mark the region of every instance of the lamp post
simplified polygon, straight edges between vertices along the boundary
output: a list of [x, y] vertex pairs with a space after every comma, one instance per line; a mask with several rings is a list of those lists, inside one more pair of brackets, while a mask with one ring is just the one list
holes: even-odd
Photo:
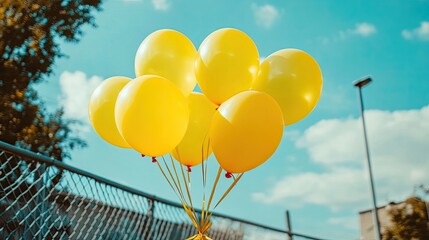
[[359, 96], [361, 116], [363, 129], [365, 145], [367, 162], [369, 176], [370, 182], [370, 186], [372, 195], [373, 207], [374, 226], [375, 238], [376, 240], [380, 240], [381, 238], [379, 222], [376, 199], [372, 170], [370, 158], [368, 142], [367, 137], [366, 127], [364, 115], [364, 107], [362, 97], [362, 87], [363, 87], [371, 82], [373, 80], [369, 77], [366, 77], [361, 79], [354, 82], [354, 86], [358, 88], [358, 96]]
[[287, 226], [288, 236], [288, 240], [293, 240], [292, 228], [291, 227], [290, 215], [288, 210], [286, 210], [286, 220]]

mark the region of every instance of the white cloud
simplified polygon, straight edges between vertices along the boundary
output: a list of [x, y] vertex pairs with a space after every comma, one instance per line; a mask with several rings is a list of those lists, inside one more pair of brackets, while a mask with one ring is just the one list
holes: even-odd
[[[325, 165], [336, 164], [343, 162], [357, 162], [365, 156], [359, 151], [354, 151], [358, 147], [361, 151], [362, 140], [359, 122], [355, 119], [347, 119], [345, 120], [335, 119], [329, 120], [322, 120], [305, 131], [304, 135], [296, 141], [298, 148], [304, 148], [308, 151], [311, 158], [314, 162], [320, 163]], [[352, 151], [355, 155], [349, 155]], [[337, 146], [334, 148], [331, 146]]]
[[375, 25], [370, 23], [364, 22], [362, 23], [357, 23], [354, 28], [351, 28], [344, 30], [339, 31], [337, 34], [332, 37], [319, 37], [319, 41], [323, 43], [323, 44], [327, 44], [331, 42], [336, 42], [347, 39], [351, 37], [357, 36], [362, 37], [369, 37], [377, 33], [377, 29]]
[[151, 0], [152, 4], [155, 9], [155, 10], [164, 11], [168, 11], [170, 8], [170, 2], [169, 4], [168, 0]]
[[[254, 193], [253, 199], [270, 204], [294, 203], [323, 205], [335, 210], [347, 209], [362, 210], [370, 206], [370, 196], [366, 165], [365, 151], [360, 118], [351, 118], [349, 119], [340, 119], [322, 120], [306, 130], [302, 136], [296, 141], [296, 146], [307, 151], [311, 161], [321, 166], [324, 171], [320, 172], [307, 172], [286, 176], [279, 180], [272, 188], [265, 192]], [[392, 111], [369, 110], [364, 113], [367, 121], [368, 136], [376, 190], [380, 203], [391, 200], [400, 201], [411, 194], [414, 185], [421, 184], [429, 181], [427, 170], [429, 166], [428, 148], [429, 144], [429, 105], [418, 110]]]
[[64, 108], [64, 113], [66, 117], [79, 120], [86, 124], [81, 128], [75, 130], [81, 131], [85, 131], [89, 130], [88, 126], [89, 122], [88, 115], [88, 105], [90, 97], [95, 88], [102, 82], [102, 78], [98, 76], [87, 77], [85, 73], [80, 71], [72, 72], [65, 71], [61, 74], [60, 78], [61, 96], [59, 101], [60, 105]]
[[414, 29], [410, 30], [404, 29], [401, 34], [404, 38], [408, 40], [417, 39], [425, 41], [429, 41], [429, 23], [428, 21], [424, 21], [420, 23], [420, 26]]
[[355, 205], [366, 199], [365, 188], [367, 184], [360, 184], [359, 181], [364, 181], [365, 176], [362, 170], [343, 168], [338, 168], [325, 173], [320, 173], [306, 172], [295, 175], [287, 176], [279, 181], [266, 193], [254, 193], [253, 198], [267, 204], [280, 203], [288, 203], [297, 207], [307, 204], [325, 205], [336, 211], [351, 205]]
[[375, 25], [369, 23], [363, 22], [365, 23], [357, 23], [354, 28], [349, 29], [345, 30], [339, 31], [338, 36], [340, 40], [344, 40], [345, 39], [353, 36], [368, 37], [375, 34], [377, 31]]
[[278, 10], [273, 6], [268, 4], [260, 6], [256, 5], [257, 4], [252, 4], [251, 6], [254, 16], [257, 25], [261, 26], [267, 29], [271, 27], [280, 16], [280, 14]]
[[368, 23], [363, 22], [365, 23], [360, 23], [356, 24], [355, 29], [352, 30], [353, 33], [357, 35], [364, 36], [362, 37], [367, 37], [376, 33], [377, 31], [375, 25]]

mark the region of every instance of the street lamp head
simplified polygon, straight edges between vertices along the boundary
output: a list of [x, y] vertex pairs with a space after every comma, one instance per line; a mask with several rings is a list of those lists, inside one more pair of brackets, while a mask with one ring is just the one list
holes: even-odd
[[371, 77], [365, 77], [361, 79], [354, 82], [354, 86], [358, 87], [359, 88], [360, 88], [368, 84], [372, 81]]

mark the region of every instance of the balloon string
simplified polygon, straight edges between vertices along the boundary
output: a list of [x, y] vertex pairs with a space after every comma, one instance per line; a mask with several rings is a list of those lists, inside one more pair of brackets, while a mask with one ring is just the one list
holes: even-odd
[[[191, 183], [190, 174], [189, 172], [187, 173], [188, 177], [186, 182], [186, 179], [182, 165], [183, 164], [179, 164], [182, 174], [182, 179], [183, 179], [188, 198], [189, 202], [189, 204], [186, 200], [182, 190], [180, 192], [183, 198], [185, 199], [182, 205], [195, 227], [200, 233], [202, 228], [203, 227], [198, 224], [197, 215], [195, 209], [194, 209], [192, 200], [190, 192], [190, 185], [188, 189], [188, 187]], [[177, 173], [175, 162], [170, 153], [170, 157], [171, 165], [173, 169], [178, 183], [180, 187], [180, 189], [182, 189], [181, 187], [179, 175]], [[179, 158], [180, 160], [180, 156], [178, 152], [177, 151]], [[169, 169], [167, 164], [166, 167]]]
[[[172, 189], [175, 194], [177, 195], [181, 202], [183, 207], [187, 213], [196, 229], [197, 229], [199, 233], [188, 239], [198, 239], [203, 240], [205, 239], [210, 240], [210, 238], [205, 234], [212, 225], [210, 221], [210, 215], [208, 213], [209, 207], [208, 205], [206, 209], [205, 200], [204, 196], [202, 207], [202, 212], [199, 224], [197, 220], [198, 220], [195, 209], [194, 209], [190, 192], [190, 186], [188, 187], [191, 183], [190, 173], [189, 170], [186, 178], [183, 167], [180, 167], [182, 174], [182, 178], [184, 182], [187, 195], [190, 205], [186, 200], [181, 187], [180, 181], [174, 161], [170, 155], [171, 164], [171, 168], [168, 165], [164, 157], [165, 156], [161, 156], [165, 167], [167, 171], [165, 171], [161, 164], [156, 158], [157, 157], [152, 157], [152, 162], [156, 163], [162, 174]], [[220, 173], [218, 173], [217, 180], [214, 186], [216, 189], [216, 185], [219, 178]], [[174, 175], [172, 170], [171, 170], [172, 167], [174, 171]], [[212, 194], [213, 196], [214, 192], [213, 190]], [[213, 197], [211, 195], [211, 200]]]
[[203, 191], [204, 194], [205, 191], [205, 176], [204, 161], [205, 157], [204, 159], [204, 145], [202, 145], [201, 150], [201, 157], [202, 161], [201, 165], [202, 175]]
[[176, 167], [173, 159], [171, 155], [172, 154], [169, 154], [170, 158], [171, 164], [173, 167], [174, 172], [176, 179], [177, 182], [180, 190], [181, 190], [182, 195], [183, 197], [183, 190], [182, 192], [181, 182], [179, 178], [179, 175], [177, 173]]
[[164, 157], [162, 156], [163, 161], [165, 166], [166, 167], [169, 174], [172, 180], [180, 195], [182, 202], [185, 202], [183, 203], [187, 204], [186, 200], [183, 194], [183, 192], [180, 186], [181, 185], [177, 183], [171, 171], [166, 162]]
[[200, 226], [202, 227], [205, 222], [205, 215], [206, 217], [205, 210], [205, 198], [203, 198], [201, 211]]
[[[240, 173], [237, 178], [233, 177], [235, 176], [231, 174], [234, 179], [233, 183], [230, 186], [222, 196], [220, 200], [217, 203], [213, 209], [213, 210], [217, 208], [217, 207], [226, 197], [235, 186], [239, 180], [240, 180], [244, 173]], [[211, 212], [207, 217], [205, 223], [206, 224], [208, 224], [211, 218], [212, 214]], [[220, 172], [218, 172], [218, 176], [216, 177], [219, 177], [222, 170], [220, 166]], [[213, 194], [215, 187], [216, 189], [216, 184], [215, 186], [214, 184], [212, 192]], [[209, 200], [209, 205], [211, 202], [211, 200]], [[208, 208], [207, 211], [209, 210]]]
[[[163, 156], [162, 157], [166, 170], [167, 168], [168, 176], [156, 157], [152, 157], [152, 162], [157, 163], [160, 170], [170, 186], [181, 201], [183, 207], [187, 213], [196, 229], [197, 229], [199, 233], [188, 239], [211, 239], [205, 234], [212, 225], [211, 219], [213, 212], [209, 213], [211, 204], [213, 201], [214, 195], [223, 169], [220, 166], [213, 185], [209, 199], [206, 206], [205, 197], [205, 190], [204, 192], [200, 222], [198, 222], [198, 218], [195, 210], [193, 204], [190, 187], [191, 182], [190, 171], [190, 166], [180, 164], [182, 179], [185, 186], [186, 194], [187, 198], [182, 190], [181, 181], [175, 165], [175, 162], [170, 154], [171, 165], [171, 169], [168, 165]], [[243, 175], [243, 173], [239, 174], [237, 178], [231, 173], [228, 172], [224, 175], [229, 178], [233, 177], [234, 180], [228, 189], [224, 193], [213, 209], [216, 209], [219, 204], [223, 201], [230, 192], [236, 185]], [[207, 162], [206, 165], [202, 166], [205, 177], [207, 176]], [[186, 176], [183, 166], [187, 167], [188, 170]], [[171, 170], [172, 167], [174, 171]]]
[[222, 168], [220, 166], [219, 169], [213, 186], [212, 189], [209, 199], [207, 209], [208, 211], [210, 208], [210, 206], [213, 199], [213, 197], [215, 193], [215, 191], [217, 187], [217, 185], [219, 181], [221, 172], [222, 172]]
[[215, 206], [214, 209], [221, 203], [230, 192], [236, 185], [241, 178], [244, 174], [245, 173], [240, 173], [237, 178], [234, 178], [234, 180], [230, 187], [227, 190]]
[[210, 218], [211, 218], [212, 213], [209, 214], [210, 208], [215, 192], [218, 183], [222, 172], [222, 168], [220, 167], [219, 167], [217, 175], [213, 185], [212, 189], [207, 206], [205, 209], [203, 207], [202, 211], [206, 213], [204, 213], [205, 217], [203, 225], [207, 227], [207, 229], [210, 228], [206, 226], [210, 226], [211, 226]]
[[[169, 154], [172, 166], [173, 166], [175, 175], [179, 186], [181, 190], [182, 190], [182, 188], [180, 182], [181, 182], [178, 174], [177, 173], [176, 167], [173, 159], [171, 155], [172, 154]], [[182, 165], [182, 161], [180, 155], [180, 153], [178, 149], [176, 149], [176, 154], [177, 152], [179, 163], [180, 161], [180, 166]], [[186, 187], [187, 189], [187, 186], [186, 181], [184, 184]], [[192, 201], [189, 197], [189, 200], [191, 203], [192, 205]], [[183, 191], [182, 191], [181, 191], [183, 196], [184, 196]], [[183, 180], [185, 181], [185, 179], [183, 176]], [[181, 166], [182, 171], [183, 173], [183, 170]], [[195, 217], [196, 219], [196, 215], [195, 213]], [[189, 194], [187, 195], [189, 196]]]
[[[208, 159], [210, 152], [210, 146], [211, 142], [209, 137], [207, 147], [206, 158], [208, 161]], [[207, 177], [208, 166], [208, 162], [207, 160], [205, 163], [205, 170], [206, 174], [204, 180], [205, 185], [207, 181], [207, 179], [206, 181]]]
[[[197, 217], [195, 210], [193, 206], [193, 202], [192, 200], [190, 191], [188, 185], [190, 181], [190, 178], [188, 174], [188, 178], [189, 182], [187, 182], [183, 168], [181, 163], [180, 168], [182, 174], [182, 178], [185, 186], [185, 188], [188, 198], [193, 215], [195, 218], [196, 221]], [[178, 152], [179, 158], [180, 160], [180, 156]], [[182, 164], [181, 160], [180, 161]], [[188, 173], [189, 175], [189, 172]]]
[[206, 152], [204, 150], [204, 144], [205, 140], [208, 136], [208, 134], [206, 134], [204, 138], [203, 144], [201, 149], [202, 165], [201, 164], [202, 168], [203, 185], [203, 189], [205, 189], [207, 176], [208, 161], [207, 161], [209, 156], [210, 150], [210, 138], [208, 138]]
[[[187, 187], [186, 182], [184, 182], [187, 192], [190, 203], [191, 204], [187, 203], [185, 199], [184, 201], [186, 204], [186, 205], [182, 203], [182, 205], [185, 210], [196, 228], [196, 229], [200, 231], [200, 227], [197, 222], [197, 215], [195, 210], [193, 207], [192, 199], [191, 198]], [[185, 198], [184, 196], [180, 182], [179, 174], [177, 172], [176, 166], [172, 156], [169, 153], [172, 168], [173, 168], [176, 179], [180, 188], [180, 192], [183, 198]], [[185, 181], [185, 178], [183, 174], [183, 169], [184, 168], [180, 167], [182, 171], [183, 181]], [[180, 164], [179, 164], [180, 166], [182, 165]], [[189, 176], [189, 171], [188, 174]]]
[[197, 222], [196, 218], [193, 214], [193, 210], [192, 212], [190, 208], [189, 210], [189, 207], [185, 205], [182, 205], [186, 212], [190, 218], [196, 229], [200, 232], [200, 227]]
[[201, 154], [202, 162], [201, 166], [202, 172], [203, 192], [203, 197], [201, 214], [200, 223], [200, 232], [204, 232], [203, 233], [209, 229], [211, 225], [207, 220], [210, 204], [206, 205], [206, 189], [205, 191], [206, 185], [207, 173], [208, 167], [208, 163], [207, 159], [209, 154], [210, 141], [209, 137], [207, 143], [207, 148], [204, 148], [204, 143], [206, 139], [208, 136], [208, 134], [206, 134], [202, 145], [201, 148]]
[[[192, 220], [196, 222], [197, 216], [193, 206], [192, 200], [189, 189], [188, 190], [188, 185], [186, 182], [186, 177], [185, 179], [183, 168], [181, 167], [182, 165], [180, 164], [180, 168], [182, 172], [182, 175], [184, 183], [188, 198], [189, 202], [187, 201], [186, 200], [184, 193], [183, 195], [182, 187], [180, 183], [181, 181], [179, 177], [179, 174], [177, 173], [176, 166], [172, 157], [170, 153], [170, 158], [172, 167], [174, 171], [180, 191], [181, 194], [184, 199], [186, 206], [190, 206], [191, 211], [192, 209], [192, 214], [190, 215], [191, 219]], [[180, 159], [180, 156], [178, 152], [177, 152], [179, 156]], [[189, 176], [188, 176], [189, 178], [191, 177]]]
[[178, 196], [182, 203], [183, 206], [184, 202], [184, 198], [183, 200], [176, 191], [176, 190], [173, 186], [169, 179], [162, 168], [162, 166], [158, 163], [160, 162], [156, 162], [161, 172], [168, 183], [173, 190], [176, 195], [177, 196]]

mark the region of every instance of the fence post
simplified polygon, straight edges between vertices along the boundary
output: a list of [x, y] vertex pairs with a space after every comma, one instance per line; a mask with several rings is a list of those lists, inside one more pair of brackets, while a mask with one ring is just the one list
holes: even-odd
[[291, 226], [290, 215], [288, 210], [286, 210], [286, 221], [288, 234], [288, 238], [289, 240], [293, 240], [292, 228]]
[[[46, 204], [45, 199], [47, 195], [46, 193], [47, 183], [48, 185], [47, 180], [45, 172], [47, 171], [45, 163], [41, 163], [40, 166], [36, 172], [35, 181], [39, 180], [37, 184], [36, 183], [37, 189], [38, 192], [40, 189], [40, 193], [36, 198], [36, 208], [38, 204], [39, 206], [39, 215], [37, 211], [35, 211], [35, 219], [39, 218], [39, 222], [38, 227], [39, 225], [40, 232], [37, 239], [43, 240], [43, 236], [45, 235], [47, 229], [46, 228], [47, 223], [45, 223], [46, 208]], [[38, 231], [38, 229], [35, 230]], [[36, 227], [37, 229], [37, 224]]]
[[149, 203], [148, 214], [149, 219], [148, 224], [150, 224], [149, 229], [150, 229], [148, 239], [156, 239], [156, 235], [157, 235], [156, 231], [156, 227], [154, 223], [155, 205], [155, 201], [152, 199], [148, 199]]

